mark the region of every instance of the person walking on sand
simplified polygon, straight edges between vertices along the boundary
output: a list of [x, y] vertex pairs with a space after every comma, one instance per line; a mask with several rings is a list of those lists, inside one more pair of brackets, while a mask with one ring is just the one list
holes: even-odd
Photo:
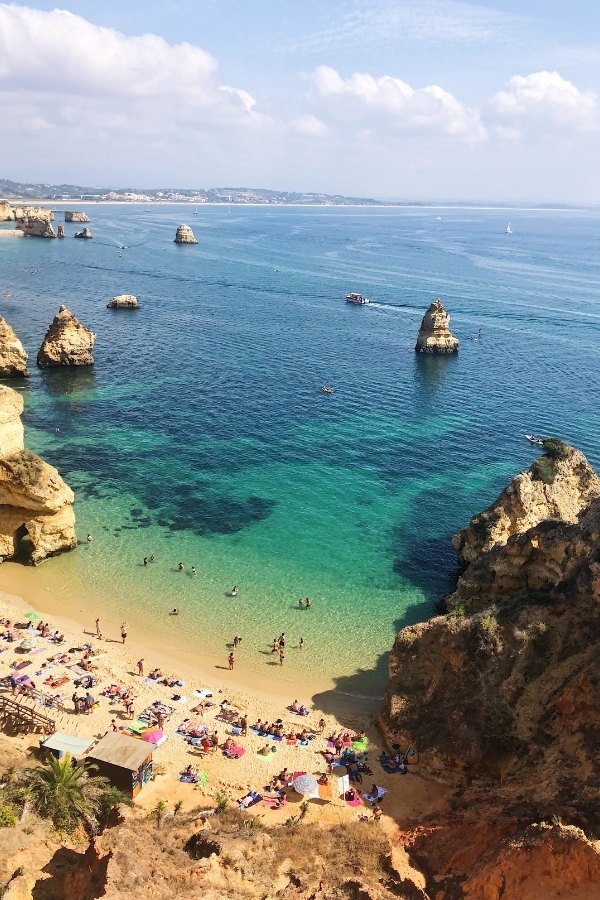
[[97, 637], [100, 637], [101, 632], [100, 631], [100, 619], [96, 617], [95, 623], [96, 633]]
[[120, 629], [122, 642], [124, 645], [128, 634], [128, 626], [126, 622], [123, 622]]
[[142, 678], [144, 674], [144, 659], [142, 658], [137, 662], [138, 674]]
[[235, 660], [233, 651], [232, 653], [231, 651], [228, 658], [229, 668], [231, 670], [233, 670]]
[[279, 655], [279, 661], [281, 666], [282, 666], [285, 658], [284, 648], [280, 648]]

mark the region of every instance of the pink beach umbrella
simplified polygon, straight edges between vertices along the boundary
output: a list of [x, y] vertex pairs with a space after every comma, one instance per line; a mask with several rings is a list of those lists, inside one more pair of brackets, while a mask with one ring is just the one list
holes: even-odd
[[144, 732], [141, 736], [141, 739], [147, 742], [157, 744], [164, 736], [164, 732], [160, 729], [155, 729]]

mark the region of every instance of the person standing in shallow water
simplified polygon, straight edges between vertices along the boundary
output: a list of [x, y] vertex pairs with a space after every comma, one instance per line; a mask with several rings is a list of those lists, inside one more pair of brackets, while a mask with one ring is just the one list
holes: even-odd
[[279, 655], [279, 661], [281, 666], [282, 666], [285, 658], [284, 648], [280, 648]]
[[233, 670], [234, 666], [235, 658], [233, 653], [232, 651], [229, 655], [228, 659], [229, 667], [230, 670]]
[[180, 572], [184, 571], [184, 564], [181, 562], [179, 562], [178, 565], [178, 569]]

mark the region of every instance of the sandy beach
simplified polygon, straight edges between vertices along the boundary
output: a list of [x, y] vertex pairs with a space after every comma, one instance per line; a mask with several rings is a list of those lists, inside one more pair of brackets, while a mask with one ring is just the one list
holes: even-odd
[[[123, 703], [102, 694], [113, 684], [133, 691], [135, 716], [157, 700], [173, 709], [163, 727], [168, 739], [154, 751], [154, 761], [161, 773], [139, 796], [137, 802], [144, 806], [155, 804], [158, 799], [179, 800], [190, 806], [201, 804], [200, 794], [210, 798], [223, 789], [235, 800], [252, 790], [261, 791], [283, 768], [320, 775], [327, 769], [322, 753], [326, 749], [328, 736], [341, 732], [365, 730], [369, 739], [368, 764], [372, 771], [358, 788], [366, 792], [374, 781], [386, 790], [385, 813], [390, 817], [388, 826], [413, 815], [424, 806], [443, 802], [444, 789], [418, 777], [413, 766], [410, 778], [386, 774], [377, 762], [381, 744], [374, 724], [380, 703], [369, 699], [337, 695], [331, 691], [310, 693], [305, 685], [289, 685], [272, 678], [268, 684], [243, 672], [243, 646], [236, 652], [235, 670], [229, 672], [226, 653], [218, 664], [205, 659], [188, 663], [145, 641], [133, 622], [129, 624], [127, 642], [120, 641], [120, 623], [105, 622], [99, 610], [102, 639], [95, 636], [94, 614], [86, 624], [54, 613], [51, 602], [6, 592], [7, 585], [26, 587], [22, 573], [8, 573], [8, 567], [1, 567], [0, 617], [22, 624], [28, 612], [37, 612], [65, 637], [61, 646], [37, 636], [38, 648], [33, 656], [14, 652], [18, 644], [0, 640], [0, 678], [10, 674], [13, 660], [25, 661], [37, 688], [51, 695], [61, 695], [66, 709], [56, 713], [56, 729], [96, 739], [111, 729], [113, 724], [125, 731], [129, 723]], [[210, 735], [217, 730], [220, 747], [228, 736], [228, 725], [216, 719], [222, 704], [246, 716], [251, 726], [257, 719], [272, 722], [282, 718], [286, 734], [304, 729], [314, 736], [305, 747], [266, 739], [249, 730], [247, 736], [234, 738], [244, 751], [240, 759], [226, 758], [221, 749], [204, 755], [175, 732], [186, 719], [206, 726]], [[80, 662], [84, 651], [75, 649], [91, 643], [94, 684], [91, 691], [97, 703], [90, 715], [75, 713], [71, 697], [75, 689], [82, 697], [85, 691], [74, 687], [74, 673], [67, 667]], [[340, 799], [324, 804], [321, 819], [354, 819], [359, 812], [370, 814], [368, 802], [357, 811]], [[139, 677], [137, 663], [143, 658], [145, 676], [155, 667], [184, 683], [173, 688]], [[190, 764], [208, 776], [205, 786], [180, 782], [180, 773]], [[260, 803], [253, 811], [275, 821], [290, 814], [285, 807], [279, 811]], [[69, 678], [60, 688], [44, 687], [47, 666], [51, 665], [53, 675]], [[39, 735], [18, 736], [8, 740], [23, 749], [37, 746]], [[199, 713], [191, 711], [201, 702], [197, 692], [209, 691], [211, 707]], [[310, 710], [307, 717], [297, 716], [286, 708], [296, 699]], [[71, 649], [64, 664], [48, 663], [48, 659]], [[267, 744], [274, 748], [266, 757], [257, 752]], [[321, 717], [326, 721], [322, 734], [318, 726]], [[292, 791], [290, 801], [301, 798]]]

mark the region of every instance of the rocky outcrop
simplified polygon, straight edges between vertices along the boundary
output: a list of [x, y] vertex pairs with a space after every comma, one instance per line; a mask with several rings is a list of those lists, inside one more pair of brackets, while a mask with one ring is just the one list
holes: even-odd
[[57, 227], [57, 238], [63, 238], [65, 237], [65, 233], [64, 226], [61, 222]]
[[65, 307], [61, 306], [46, 334], [37, 356], [37, 365], [42, 368], [62, 366], [88, 366], [94, 363], [92, 352], [96, 337], [94, 333], [79, 322], [77, 318]]
[[451, 334], [449, 328], [450, 317], [443, 306], [441, 300], [437, 298], [430, 306], [424, 316], [418, 333], [415, 351], [421, 353], [440, 354], [457, 353], [460, 341]]
[[0, 562], [17, 556], [23, 549], [21, 545], [24, 538], [28, 537], [27, 556], [29, 563], [35, 564], [50, 556], [76, 546], [75, 519], [72, 504], [75, 497], [57, 470], [23, 447], [23, 428], [20, 418], [23, 408], [23, 398], [10, 388], [0, 385]]
[[86, 227], [80, 232], [75, 232], [74, 236], [75, 238], [87, 240], [92, 239], [93, 235], [90, 229]]
[[182, 224], [177, 227], [176, 235], [174, 242], [178, 244], [197, 244], [198, 242], [194, 235], [192, 228], [188, 225]]
[[20, 340], [18, 339], [9, 323], [0, 315], [0, 378], [6, 378], [28, 376], [27, 363], [27, 355]]
[[107, 308], [112, 309], [139, 309], [140, 305], [137, 299], [134, 295], [118, 295], [113, 297], [111, 301], [107, 304]]
[[52, 226], [50, 216], [46, 215], [28, 215], [17, 220], [18, 226], [25, 236], [31, 237], [48, 238], [55, 238], [56, 236]]
[[64, 211], [64, 221], [67, 223], [71, 222], [74, 223], [89, 223], [91, 220], [85, 212], [81, 211]]
[[22, 219], [27, 218], [45, 218], [50, 222], [54, 220], [54, 215], [52, 211], [44, 207], [24, 206], [14, 206], [14, 218], [17, 222]]
[[[460, 563], [464, 567], [495, 547], [506, 544], [509, 538], [522, 533], [546, 520], [559, 520], [571, 523], [576, 521], [581, 510], [595, 498], [600, 496], [600, 480], [582, 453], [555, 439], [549, 439], [550, 451], [562, 458], [553, 459], [546, 454], [526, 471], [518, 474], [502, 492], [495, 502], [481, 513], [473, 517], [469, 525], [456, 535], [453, 542], [459, 554]], [[542, 461], [550, 467], [552, 473], [542, 481], [540, 469]]]
[[0, 200], [0, 222], [13, 221], [15, 218], [14, 209], [8, 201], [4, 200]]
[[[600, 682], [600, 498], [596, 498], [580, 512], [576, 522], [544, 520], [470, 562], [448, 602], [450, 613], [402, 630], [397, 636], [390, 660], [390, 676], [381, 723], [389, 742], [412, 743], [418, 749], [420, 769], [448, 780], [467, 783], [469, 778], [486, 775], [512, 783], [516, 794], [532, 802], [584, 812], [583, 805], [594, 796], [591, 774], [594, 770], [593, 754], [600, 730], [600, 709], [594, 701], [595, 686]], [[585, 459], [570, 447], [570, 462], [582, 471]], [[573, 482], [573, 504], [579, 503], [580, 482]], [[600, 804], [594, 814], [600, 829]], [[588, 480], [593, 484], [597, 477], [592, 473]]]

